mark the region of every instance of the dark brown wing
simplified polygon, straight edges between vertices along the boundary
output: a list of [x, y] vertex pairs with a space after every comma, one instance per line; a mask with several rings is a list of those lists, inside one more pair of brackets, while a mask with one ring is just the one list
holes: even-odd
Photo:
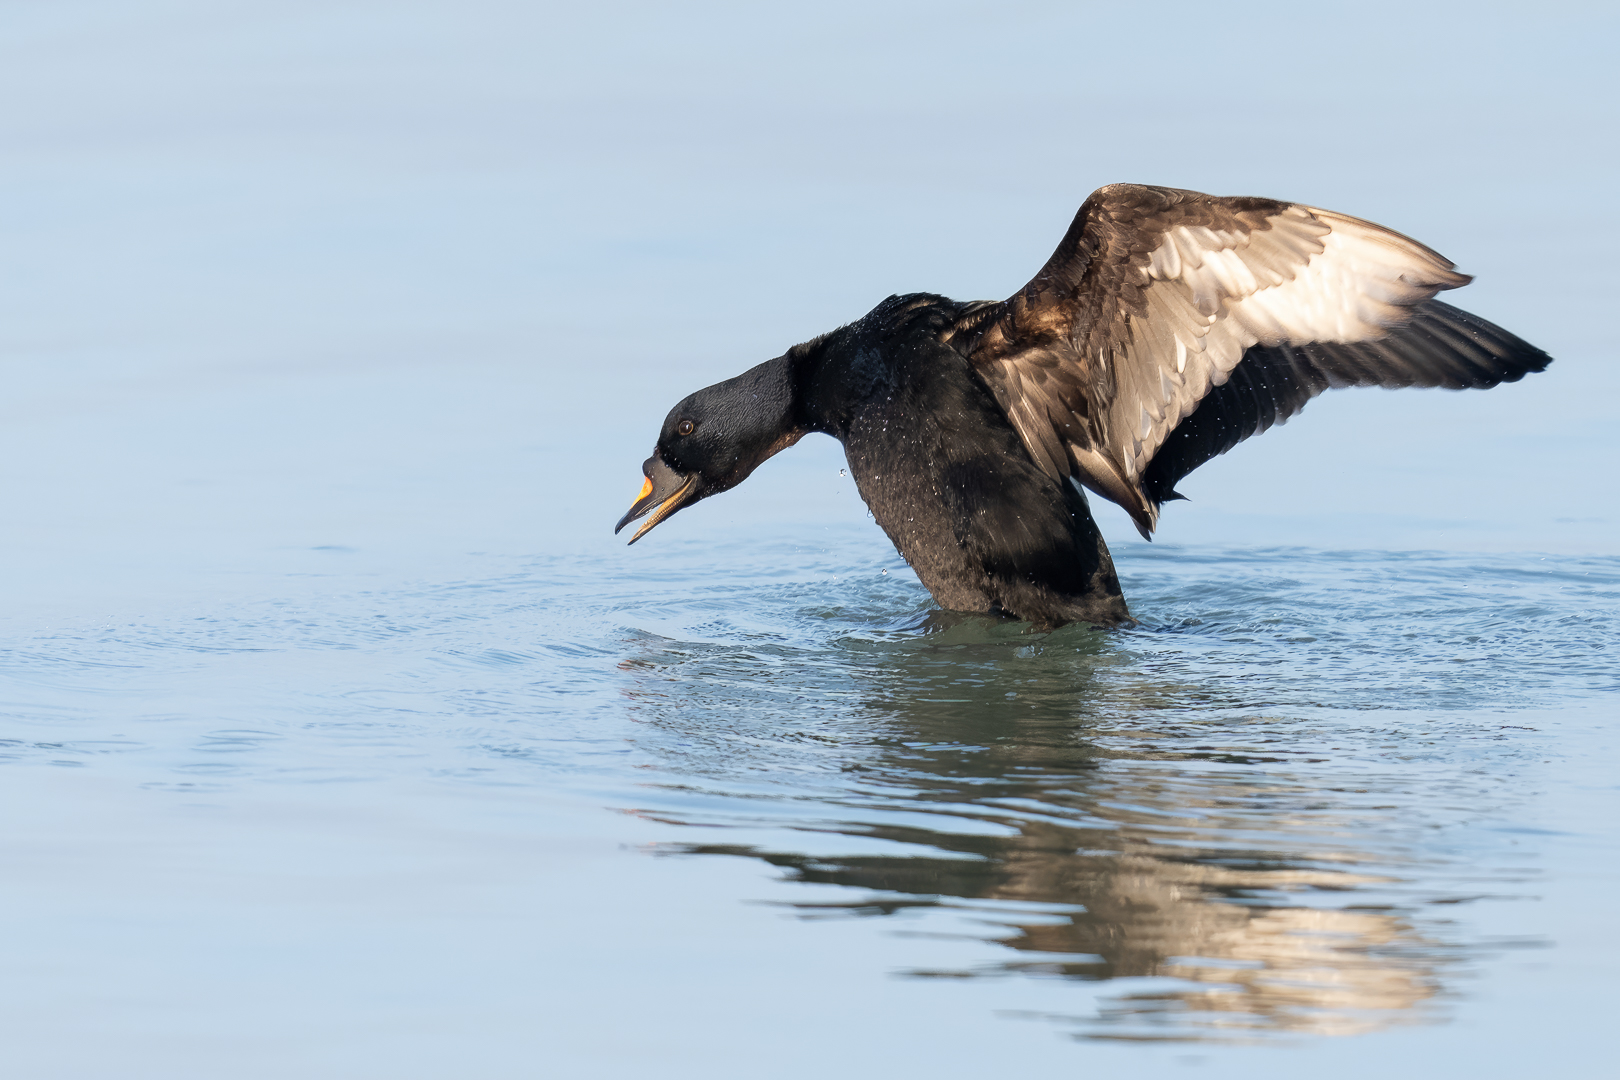
[[[1039, 465], [1056, 477], [1070, 476], [1127, 509], [1146, 537], [1174, 481], [1147, 483], [1153, 461], [1175, 430], [1252, 355], [1267, 372], [1241, 377], [1240, 389], [1261, 382], [1276, 392], [1289, 378], [1305, 380], [1251, 417], [1242, 392], [1218, 396], [1192, 451], [1184, 446], [1176, 459], [1177, 475], [1297, 410], [1318, 390], [1298, 396], [1317, 376], [1274, 359], [1307, 346], [1361, 346], [1358, 352], [1313, 353], [1327, 363], [1353, 364], [1355, 385], [1490, 385], [1545, 366], [1546, 356], [1521, 343], [1485, 364], [1465, 333], [1442, 318], [1414, 337], [1400, 334], [1435, 293], [1470, 281], [1435, 251], [1380, 226], [1326, 210], [1256, 198], [1224, 198], [1165, 188], [1112, 184], [1091, 195], [1041, 273], [989, 317], [979, 316], [969, 354]], [[1337, 384], [1318, 363], [1325, 387]], [[1465, 315], [1497, 336], [1505, 333]]]
[[1155, 455], [1142, 477], [1142, 488], [1154, 505], [1178, 497], [1173, 485], [1199, 465], [1298, 413], [1310, 399], [1327, 389], [1349, 386], [1487, 388], [1545, 369], [1551, 357], [1494, 324], [1435, 299], [1418, 305], [1408, 323], [1373, 341], [1346, 344], [1316, 343], [1301, 346], [1251, 347], [1223, 385], [1213, 388], [1194, 412], [1180, 423]]

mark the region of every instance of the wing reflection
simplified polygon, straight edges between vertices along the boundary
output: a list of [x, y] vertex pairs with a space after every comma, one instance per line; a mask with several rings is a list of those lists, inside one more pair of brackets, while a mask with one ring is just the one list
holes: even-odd
[[1003, 945], [1017, 954], [982, 968], [909, 972], [918, 976], [1042, 976], [1084, 980], [1133, 979], [1091, 1016], [1055, 1016], [1088, 1037], [1209, 1040], [1297, 1034], [1344, 1035], [1433, 1018], [1443, 975], [1460, 957], [1406, 883], [1399, 814], [1291, 768], [1286, 744], [1232, 744], [1230, 730], [1169, 737], [1162, 728], [1143, 732], [1144, 702], [1197, 699], [1199, 688], [1105, 678], [1119, 640], [1077, 631], [1033, 646], [964, 630], [930, 643], [849, 643], [842, 661], [806, 665], [789, 650], [641, 642], [625, 691], [634, 717], [648, 725], [645, 743], [676, 776], [668, 803], [638, 811], [676, 824], [767, 830], [764, 843], [672, 843], [665, 853], [746, 856], [782, 867], [791, 880], [847, 888], [849, 899], [794, 904], [803, 917], [895, 917], [909, 931], [972, 936]]

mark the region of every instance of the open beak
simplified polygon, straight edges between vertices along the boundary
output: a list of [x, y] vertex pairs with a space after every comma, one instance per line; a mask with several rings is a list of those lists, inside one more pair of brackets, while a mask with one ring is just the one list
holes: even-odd
[[632, 544], [690, 500], [696, 488], [697, 474], [683, 475], [672, 470], [656, 452], [644, 465], [645, 483], [639, 496], [615, 528], [615, 535], [632, 521], [650, 513], [650, 517], [633, 535], [628, 543]]

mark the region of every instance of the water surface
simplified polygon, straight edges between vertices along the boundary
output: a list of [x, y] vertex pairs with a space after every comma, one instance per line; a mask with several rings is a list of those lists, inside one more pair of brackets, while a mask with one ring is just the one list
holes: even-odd
[[[1020, 624], [941, 613], [883, 543], [855, 526], [827, 546], [666, 542], [657, 573], [625, 573], [620, 558], [484, 558], [477, 573], [446, 582], [391, 582], [114, 623], [37, 630], [6, 648], [8, 773], [54, 767], [111, 805], [71, 842], [114, 846], [71, 873], [31, 843], [39, 874], [100, 912], [115, 994], [94, 1026], [183, 1009], [185, 988], [119, 986], [122, 965], [185, 963], [201, 985], [225, 992], [250, 972], [264, 897], [198, 896], [243, 873], [283, 896], [267, 921], [323, 947], [293, 970], [325, 969], [354, 1003], [426, 995], [451, 1030], [513, 997], [537, 1009], [516, 1039], [552, 1038], [624, 938], [656, 953], [677, 937], [710, 945], [679, 977], [634, 969], [656, 997], [690, 993], [729, 1013], [743, 987], [714, 963], [738, 948], [785, 979], [810, 981], [816, 1003], [776, 1022], [822, 1024], [847, 983], [878, 979], [891, 1039], [934, 1009], [1005, 1027], [980, 1045], [1039, 1045], [1056, 1033], [1088, 1041], [1304, 1051], [1336, 1038], [1425, 1029], [1479, 1016], [1483, 989], [1513, 998], [1526, 969], [1601, 943], [1572, 935], [1547, 896], [1616, 794], [1576, 760], [1606, 742], [1620, 604], [1620, 564], [1603, 557], [1132, 548], [1124, 579], [1144, 624], [1126, 633], [1075, 627], [1040, 635]], [[67, 976], [58, 945], [13, 940], [12, 959], [37, 978], [9, 984], [9, 1003], [40, 1023], [36, 994]], [[466, 956], [416, 962], [413, 941], [449, 915]], [[555, 949], [561, 938], [578, 951], [518, 976], [487, 950]], [[666, 866], [744, 868], [699, 880], [696, 896], [667, 897]], [[489, 915], [466, 888], [537, 903], [532, 916]], [[228, 944], [152, 919], [173, 900]], [[272, 1013], [302, 1012], [303, 977], [288, 972]], [[358, 961], [344, 922], [387, 959]], [[616, 1009], [611, 996], [590, 1003], [597, 1027]], [[836, 973], [806, 974], [806, 954], [834, 963]], [[724, 578], [696, 570], [719, 559]]]

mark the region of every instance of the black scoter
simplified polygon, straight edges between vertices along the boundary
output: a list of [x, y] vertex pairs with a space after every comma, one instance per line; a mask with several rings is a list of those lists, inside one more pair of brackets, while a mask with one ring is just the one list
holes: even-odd
[[643, 492], [614, 530], [647, 515], [632, 543], [678, 510], [739, 484], [763, 461], [814, 431], [840, 439], [857, 486], [872, 514], [937, 601], [948, 610], [1006, 614], [1047, 628], [1078, 620], [1106, 626], [1132, 623], [1111, 559], [1082, 488], [1118, 503], [1149, 539], [1179, 480], [1202, 463], [1295, 414], [1324, 389], [1349, 386], [1488, 388], [1546, 368], [1550, 356], [1484, 319], [1433, 298], [1472, 280], [1431, 248], [1371, 222], [1300, 204], [1119, 183], [1101, 188], [1085, 201], [1053, 255], [1030, 282], [1004, 302], [960, 302], [930, 294], [891, 296], [862, 318], [686, 398], [669, 412], [645, 471]]

